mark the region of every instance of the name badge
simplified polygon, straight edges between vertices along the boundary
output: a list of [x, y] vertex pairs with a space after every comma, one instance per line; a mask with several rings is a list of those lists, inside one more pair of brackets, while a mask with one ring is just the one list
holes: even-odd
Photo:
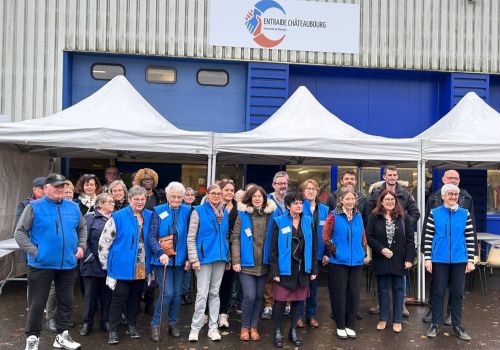
[[160, 219], [162, 219], [162, 220], [168, 217], [169, 215], [167, 211], [165, 211], [159, 214]]
[[288, 226], [286, 227], [281, 229], [282, 233], [282, 234], [286, 234], [291, 232], [291, 228]]
[[319, 225], [322, 226], [324, 226], [325, 222], [325, 220], [321, 220], [323, 221], [319, 221]]
[[250, 228], [246, 228], [245, 231], [245, 233], [247, 236], [248, 237], [252, 236], [252, 233]]

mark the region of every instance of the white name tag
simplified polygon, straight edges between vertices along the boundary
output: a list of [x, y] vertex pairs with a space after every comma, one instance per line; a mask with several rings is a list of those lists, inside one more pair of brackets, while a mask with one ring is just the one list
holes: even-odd
[[162, 220], [168, 217], [169, 215], [167, 211], [165, 211], [161, 213], [160, 212], [159, 216]]
[[252, 233], [250, 228], [246, 228], [245, 231], [245, 233], [247, 236], [248, 237], [252, 236]]
[[325, 222], [325, 220], [321, 220], [323, 221], [319, 221], [319, 225], [322, 226], [324, 226]]
[[291, 228], [289, 226], [281, 229], [282, 233], [282, 234], [286, 234], [291, 232]]

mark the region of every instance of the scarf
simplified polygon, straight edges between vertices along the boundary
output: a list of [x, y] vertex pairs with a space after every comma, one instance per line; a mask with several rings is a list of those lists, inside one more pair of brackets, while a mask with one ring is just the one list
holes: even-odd
[[224, 215], [225, 206], [224, 205], [222, 202], [217, 205], [217, 207], [215, 206], [210, 202], [209, 203], [213, 210], [215, 214], [217, 220], [219, 224], [221, 223]]
[[83, 205], [90, 209], [91, 208], [95, 206], [95, 202], [96, 196], [94, 196], [92, 197], [86, 194], [82, 193], [83, 194], [80, 194], [78, 198]]

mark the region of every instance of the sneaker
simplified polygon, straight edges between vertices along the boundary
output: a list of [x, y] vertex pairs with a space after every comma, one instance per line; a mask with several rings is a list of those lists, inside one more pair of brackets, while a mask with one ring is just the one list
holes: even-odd
[[218, 318], [218, 324], [220, 328], [229, 328], [228, 315], [229, 314], [220, 314]]
[[270, 307], [265, 307], [262, 313], [261, 317], [262, 319], [266, 319], [268, 320], [272, 318], [272, 308]]
[[213, 328], [208, 331], [208, 337], [213, 341], [219, 341], [221, 340], [221, 336], [217, 328]]
[[465, 341], [470, 341], [471, 339], [471, 338], [466, 332], [463, 326], [454, 326], [453, 329], [453, 334], [459, 338]]
[[290, 314], [291, 307], [288, 303], [285, 308], [284, 314], [285, 316], [289, 316]]
[[191, 342], [197, 342], [198, 340], [199, 331], [192, 328], [189, 334], [188, 340]]
[[337, 329], [336, 333], [338, 338], [343, 339], [347, 339], [348, 337], [347, 333], [345, 329]]
[[25, 350], [38, 350], [39, 340], [39, 338], [34, 335], [30, 335], [26, 340], [26, 345]]
[[354, 330], [351, 329], [346, 327], [346, 329], [345, 330], [348, 337], [349, 338], [355, 339], [356, 338], [356, 334]]
[[64, 332], [57, 335], [54, 341], [53, 346], [55, 348], [65, 349], [70, 350], [78, 349], [82, 346], [81, 345], [73, 340], [70, 336], [67, 330], [64, 331]]

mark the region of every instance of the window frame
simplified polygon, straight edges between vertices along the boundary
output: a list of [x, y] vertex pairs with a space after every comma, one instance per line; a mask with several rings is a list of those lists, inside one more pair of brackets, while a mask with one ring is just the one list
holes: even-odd
[[[223, 87], [227, 86], [229, 84], [230, 80], [230, 76], [228, 71], [224, 69], [215, 69], [199, 68], [196, 74], [196, 78], [198, 85], [203, 86]], [[222, 85], [218, 84], [205, 84], [200, 82], [199, 77], [200, 72], [202, 72], [203, 71], [223, 72], [226, 74], [227, 78], [226, 84]]]
[[123, 74], [117, 74], [120, 75], [126, 76], [126, 69], [124, 65], [116, 63], [93, 63], [90, 69], [90, 74], [92, 78], [92, 79], [100, 81], [110, 81], [115, 77], [108, 79], [96, 78], [94, 75], [94, 67], [99, 65], [106, 66], [114, 66], [121, 67], [123, 70]]
[[[177, 80], [177, 70], [175, 67], [171, 66], [146, 66], [145, 71], [145, 80], [147, 83], [154, 84], [164, 84], [169, 85], [176, 84]], [[172, 82], [166, 82], [152, 81], [148, 80], [148, 69], [151, 69], [149, 68], [164, 69], [168, 69], [173, 70], [174, 74], [174, 81]]]

